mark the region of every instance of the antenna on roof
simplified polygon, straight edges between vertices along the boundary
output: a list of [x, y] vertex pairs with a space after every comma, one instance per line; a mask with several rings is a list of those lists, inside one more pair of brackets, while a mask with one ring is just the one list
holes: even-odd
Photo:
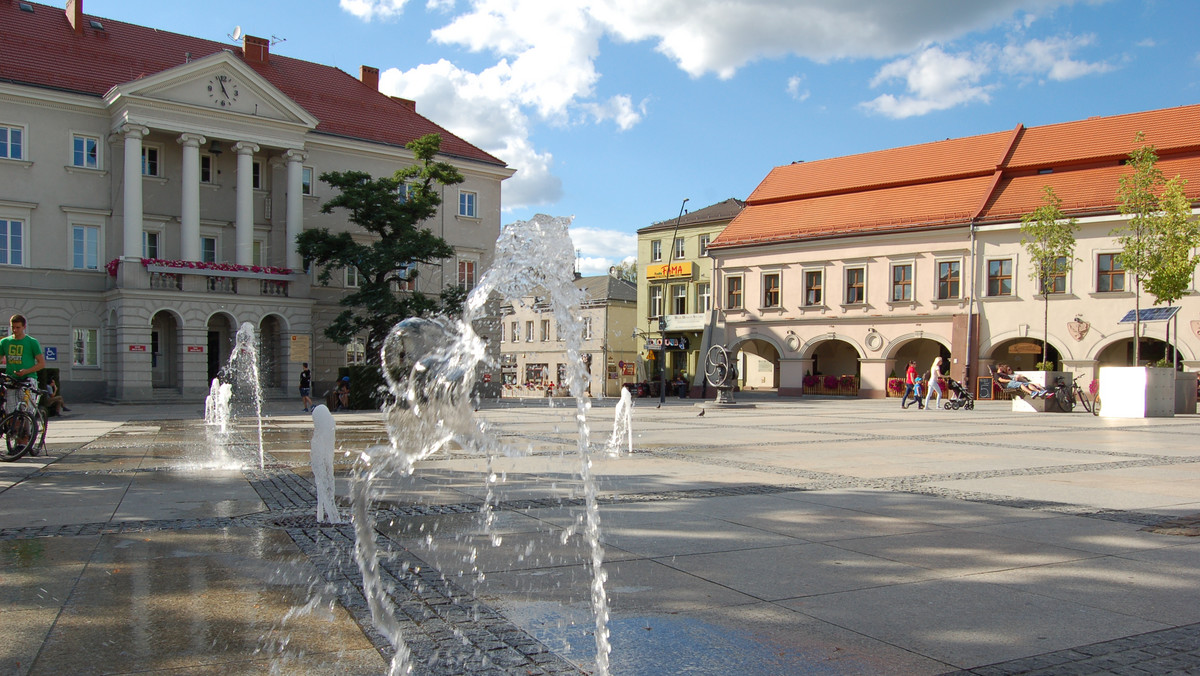
[[230, 37], [232, 41], [236, 42], [242, 38], [243, 34], [241, 27], [239, 25], [234, 28], [233, 32], [227, 37]]
[[270, 43], [272, 47], [273, 46], [281, 42], [286, 41], [286, 38], [280, 38], [272, 34]]

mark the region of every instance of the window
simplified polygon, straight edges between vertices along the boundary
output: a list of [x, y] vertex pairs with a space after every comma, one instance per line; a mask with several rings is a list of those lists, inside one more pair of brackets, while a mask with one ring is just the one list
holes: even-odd
[[657, 317], [663, 315], [663, 287], [657, 285], [649, 287], [649, 317]]
[[519, 327], [519, 322], [515, 321], [511, 321], [511, 341], [515, 343], [520, 342]]
[[894, 302], [912, 301], [913, 265], [909, 263], [905, 264], [897, 264], [892, 266], [891, 300]]
[[1040, 291], [1043, 295], [1050, 294], [1062, 294], [1066, 293], [1066, 275], [1067, 261], [1066, 257], [1058, 257], [1045, 271], [1043, 280], [1039, 280], [1039, 285]]
[[473, 218], [477, 218], [477, 193], [469, 191], [459, 191], [459, 216]]
[[153, 146], [142, 146], [141, 170], [142, 175], [156, 177], [160, 176], [160, 148]]
[[20, 160], [24, 158], [23, 148], [24, 144], [23, 139], [24, 131], [23, 127], [19, 127], [7, 125], [0, 125], [0, 158], [7, 159]]
[[1097, 265], [1097, 292], [1119, 292], [1125, 290], [1125, 278], [1124, 269], [1117, 253], [1098, 254]]
[[592, 318], [586, 316], [583, 320], [583, 340], [589, 340], [593, 338], [592, 329]]
[[217, 257], [216, 253], [217, 249], [217, 242], [215, 237], [201, 237], [201, 256], [203, 262], [217, 262]]
[[472, 260], [458, 260], [458, 284], [468, 291], [472, 290], [476, 284], [476, 262]]
[[94, 270], [98, 269], [99, 249], [99, 228], [93, 226], [73, 225], [72, 230], [72, 268], [77, 269]]
[[687, 314], [687, 285], [671, 285], [672, 307], [672, 314]]
[[676, 259], [683, 259], [685, 252], [685, 240], [680, 238], [674, 239], [674, 250], [673, 257]]
[[540, 333], [540, 340], [543, 342], [548, 342], [550, 339], [550, 320], [546, 319], [541, 320]]
[[365, 347], [363, 342], [356, 338], [346, 345], [346, 361], [347, 365], [365, 364]]
[[961, 265], [959, 261], [942, 261], [938, 263], [938, 287], [937, 298], [941, 300], [955, 299], [960, 297], [960, 293]]
[[402, 182], [397, 185], [397, 198], [400, 203], [406, 203], [410, 198], [412, 191], [412, 187], [406, 183]]
[[252, 161], [252, 188], [258, 190], [264, 189], [263, 174], [263, 165], [261, 161]]
[[662, 242], [659, 240], [654, 240], [650, 242], [651, 252], [651, 261], [658, 262], [662, 261]]
[[708, 246], [710, 239], [710, 235], [704, 234], [699, 236], [699, 256], [703, 257], [707, 255], [708, 251]]
[[0, 264], [19, 266], [23, 265], [23, 221], [0, 219]]
[[740, 277], [730, 277], [726, 279], [726, 309], [741, 309], [743, 306], [743, 279]]
[[822, 305], [823, 270], [805, 271], [805, 305], [812, 307]]
[[73, 166], [82, 168], [99, 169], [99, 138], [85, 135], [74, 134], [72, 138], [73, 150]]
[[992, 297], [999, 296], [1012, 296], [1012, 259], [1007, 259], [988, 260], [988, 296]]
[[706, 312], [710, 311], [712, 307], [711, 288], [709, 283], [696, 283], [696, 308], [697, 312]]
[[865, 268], [859, 267], [846, 269], [846, 279], [845, 304], [860, 304], [865, 303]]
[[301, 189], [302, 195], [311, 196], [315, 194], [314, 191], [313, 177], [314, 175], [313, 168], [305, 166], [302, 169]]
[[265, 265], [265, 242], [262, 240], [254, 240], [252, 244], [252, 265], [262, 266]]
[[73, 347], [72, 366], [94, 367], [98, 365], [98, 329], [73, 329]]
[[533, 321], [526, 321], [526, 334], [525, 338], [526, 342], [534, 342], [534, 325]]
[[200, 157], [200, 183], [212, 183], [213, 181], [215, 162], [213, 156], [206, 154], [202, 154]]
[[154, 259], [160, 258], [160, 233], [157, 232], [143, 231], [143, 257]]
[[360, 285], [360, 275], [358, 269], [354, 266], [345, 267], [345, 287], [350, 288], [358, 288]]
[[781, 306], [780, 273], [769, 273], [763, 275], [763, 307], [770, 308], [777, 308]]
[[392, 281], [391, 285], [393, 292], [412, 292], [416, 290], [416, 270], [415, 265], [411, 264], [403, 266], [396, 271], [396, 278]]

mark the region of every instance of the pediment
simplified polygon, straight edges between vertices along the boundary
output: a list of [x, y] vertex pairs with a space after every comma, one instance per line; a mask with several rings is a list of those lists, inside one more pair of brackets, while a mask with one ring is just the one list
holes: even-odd
[[263, 119], [315, 128], [318, 120], [230, 52], [220, 52], [161, 72], [116, 86], [105, 97], [111, 106], [135, 100], [143, 106], [159, 103], [169, 106], [183, 106], [217, 114], [226, 113], [248, 115]]

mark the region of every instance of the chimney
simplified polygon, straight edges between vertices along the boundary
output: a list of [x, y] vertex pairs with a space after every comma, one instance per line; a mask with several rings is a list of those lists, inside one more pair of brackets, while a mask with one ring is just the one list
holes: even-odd
[[267, 63], [269, 60], [269, 50], [270, 42], [266, 39], [245, 35], [243, 43], [243, 54], [246, 61], [253, 63]]
[[67, 0], [65, 14], [76, 35], [82, 35], [84, 26], [83, 15], [83, 0]]
[[410, 110], [416, 113], [416, 102], [413, 100], [400, 97], [396, 96], [391, 96], [391, 98]]
[[360, 81], [369, 87], [377, 91], [379, 88], [379, 68], [363, 65], [360, 68]]

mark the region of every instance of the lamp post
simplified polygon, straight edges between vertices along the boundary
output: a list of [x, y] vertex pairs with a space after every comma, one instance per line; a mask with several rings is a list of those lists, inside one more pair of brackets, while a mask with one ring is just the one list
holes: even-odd
[[659, 408], [665, 403], [666, 391], [666, 363], [665, 359], [666, 353], [666, 317], [669, 300], [668, 293], [670, 286], [670, 272], [675, 246], [675, 241], [683, 212], [689, 198], [685, 198], [682, 203], [670, 243], [663, 293], [663, 306], [659, 321], [659, 330], [661, 339], [659, 359], [660, 373], [660, 395]]

